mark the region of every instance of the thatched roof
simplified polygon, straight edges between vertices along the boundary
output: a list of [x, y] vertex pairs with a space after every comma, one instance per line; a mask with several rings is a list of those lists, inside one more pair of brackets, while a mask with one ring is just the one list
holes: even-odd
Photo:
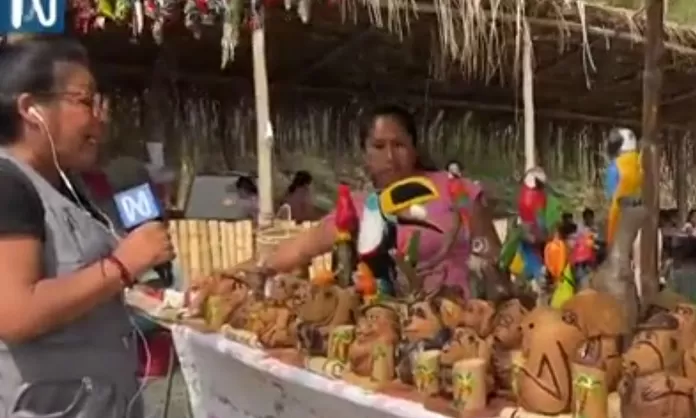
[[[333, 96], [340, 100], [353, 100], [358, 97], [383, 99], [388, 96], [405, 101], [497, 112], [517, 112], [521, 99], [517, 79], [522, 27], [528, 23], [533, 38], [535, 58], [535, 103], [538, 117], [584, 122], [617, 123], [640, 127], [641, 83], [645, 21], [643, 13], [573, 0], [435, 0], [424, 2], [413, 0], [337, 0], [331, 4], [314, 2], [310, 22], [303, 25], [294, 11], [286, 12], [281, 5], [269, 7], [265, 18], [268, 71], [272, 93], [300, 98], [308, 94]], [[154, 67], [169, 80], [211, 87], [220, 94], [251, 89], [251, 50], [249, 33], [243, 29], [235, 60], [227, 69], [220, 70], [220, 26], [205, 28], [200, 39], [196, 39], [179, 24], [165, 25], [164, 43], [159, 46], [147, 35], [132, 43], [128, 29], [115, 27], [99, 32], [93, 31], [84, 37], [104, 79], [122, 86], [147, 87]], [[665, 127], [688, 130], [693, 123], [692, 110], [696, 104], [696, 28], [667, 24], [666, 31], [662, 112]]]

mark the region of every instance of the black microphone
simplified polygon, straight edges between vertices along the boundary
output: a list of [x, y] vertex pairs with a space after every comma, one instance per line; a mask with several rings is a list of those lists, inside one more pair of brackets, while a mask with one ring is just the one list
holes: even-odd
[[[163, 221], [163, 212], [159, 201], [155, 196], [149, 183], [145, 183], [138, 186], [116, 193], [114, 197], [116, 208], [124, 228], [128, 233], [145, 223], [152, 221]], [[154, 268], [165, 287], [170, 287], [173, 283], [172, 262], [167, 262], [157, 266]]]

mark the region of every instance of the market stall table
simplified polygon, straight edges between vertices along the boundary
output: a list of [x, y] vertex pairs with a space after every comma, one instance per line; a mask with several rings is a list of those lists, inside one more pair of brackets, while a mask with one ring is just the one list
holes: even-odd
[[254, 349], [232, 341], [219, 334], [204, 334], [185, 326], [176, 325], [171, 328], [175, 345], [185, 379], [188, 384], [194, 418], [278, 417], [289, 418], [312, 418], [399, 417], [442, 418], [443, 416], [427, 410], [421, 404], [367, 391], [339, 380], [331, 380], [302, 369], [288, 365], [268, 356], [264, 351]]

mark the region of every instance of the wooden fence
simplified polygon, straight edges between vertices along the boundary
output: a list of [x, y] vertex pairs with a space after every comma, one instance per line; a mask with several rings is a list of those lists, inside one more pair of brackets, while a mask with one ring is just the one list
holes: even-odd
[[[177, 258], [186, 279], [208, 274], [216, 270], [227, 269], [254, 257], [258, 249], [253, 223], [249, 221], [228, 221], [185, 219], [176, 219], [169, 222], [170, 233], [177, 253]], [[310, 277], [318, 270], [331, 268], [331, 253], [315, 258], [310, 269]], [[314, 226], [310, 223], [306, 223], [300, 226], [305, 229]]]

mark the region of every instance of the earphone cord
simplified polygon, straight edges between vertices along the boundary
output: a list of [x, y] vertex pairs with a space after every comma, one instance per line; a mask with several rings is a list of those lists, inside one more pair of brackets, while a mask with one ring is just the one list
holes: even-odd
[[[150, 373], [152, 359], [147, 340], [143, 332], [137, 324], [132, 314], [128, 313], [129, 320], [135, 331], [136, 336], [140, 339], [145, 352], [146, 361], [144, 375], [137, 391], [129, 401], [127, 405], [126, 414], [126, 418], [130, 418], [132, 414], [132, 409], [136, 401], [143, 393], [147, 385], [147, 377]], [[53, 138], [43, 117], [35, 110], [35, 115], [47, 137], [51, 151], [54, 165], [58, 172], [61, 179], [72, 195], [77, 206], [88, 214], [90, 213], [81, 203], [81, 201], [73, 185], [65, 173], [60, 166], [57, 155]], [[109, 224], [108, 230], [116, 239], [120, 239], [119, 235], [117, 234], [109, 217], [97, 209], [100, 214]]]

